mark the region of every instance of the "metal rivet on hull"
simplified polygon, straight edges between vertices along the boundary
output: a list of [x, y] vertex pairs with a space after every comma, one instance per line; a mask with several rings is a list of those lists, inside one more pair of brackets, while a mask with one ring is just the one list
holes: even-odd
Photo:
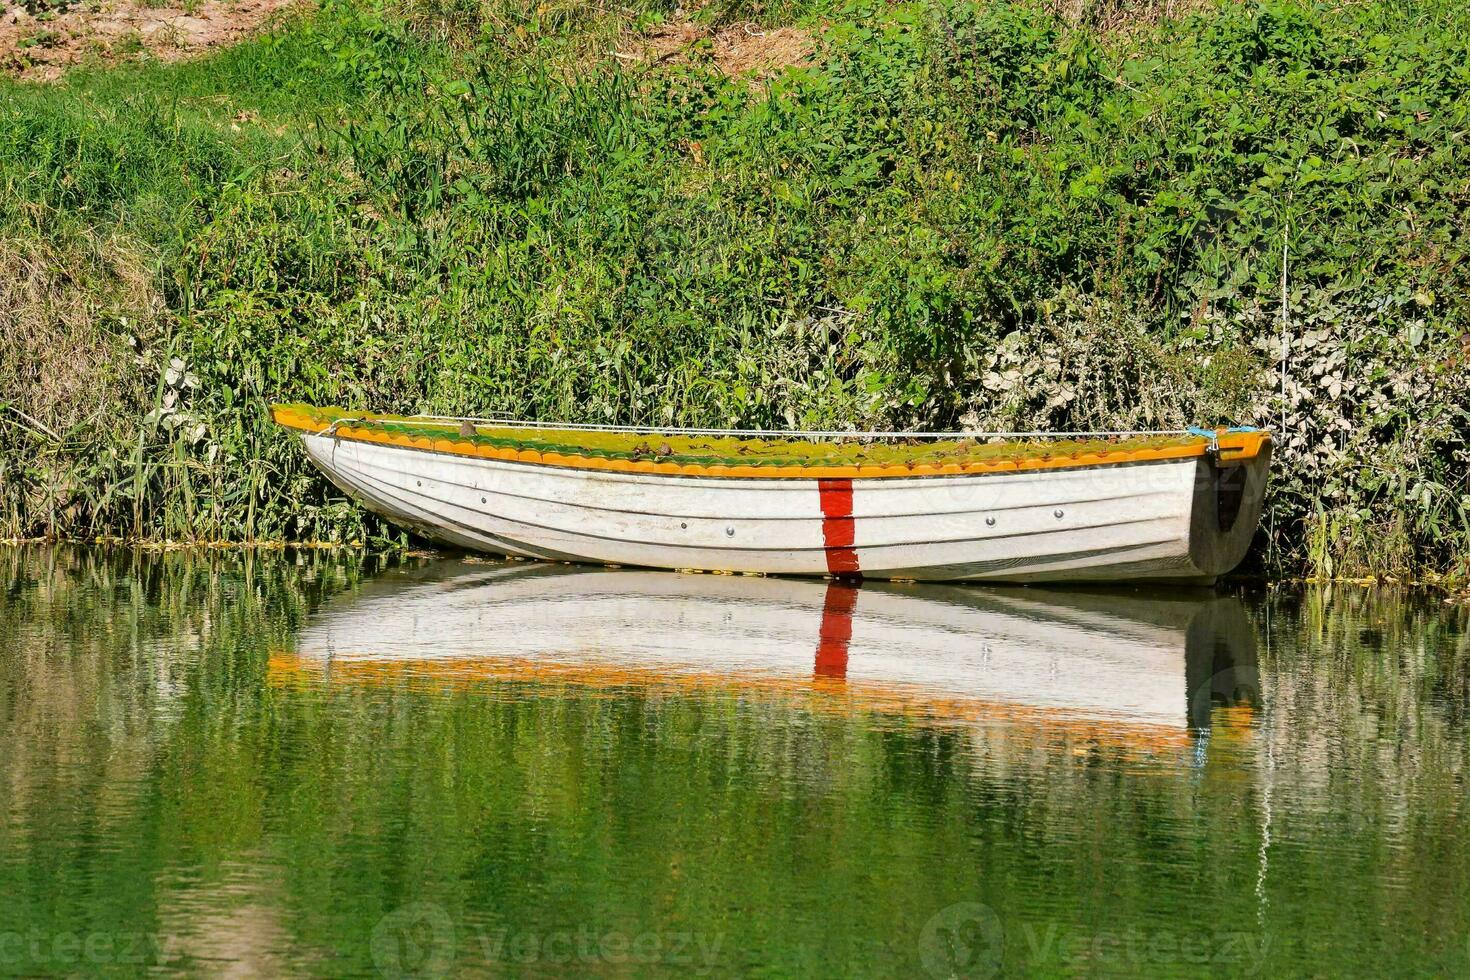
[[1054, 512], [1054, 516], [1060, 520], [1064, 515], [1064, 511], [1061, 509], [1056, 509]]
[[996, 522], [996, 517], [987, 517], [985, 520], [986, 525], [991, 527], [995, 526]]
[[736, 530], [732, 527], [727, 527], [726, 532], [727, 536], [734, 536]]

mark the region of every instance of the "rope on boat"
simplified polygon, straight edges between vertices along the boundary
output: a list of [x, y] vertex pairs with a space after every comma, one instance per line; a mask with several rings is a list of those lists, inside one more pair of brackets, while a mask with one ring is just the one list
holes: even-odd
[[[572, 431], [685, 436], [736, 437], [757, 437], [879, 439], [932, 439], [1049, 438], [1064, 439], [1149, 436], [1204, 435], [1212, 439], [1216, 433], [1196, 428], [1164, 430], [1032, 431], [958, 431], [936, 432], [904, 431], [750, 429], [715, 429], [672, 427], [604, 425], [586, 423], [540, 422], [490, 417], [415, 415], [406, 418], [435, 424], [456, 425], [464, 422], [508, 428], [531, 429], [551, 429]], [[355, 420], [339, 419], [333, 425], [349, 422]]]

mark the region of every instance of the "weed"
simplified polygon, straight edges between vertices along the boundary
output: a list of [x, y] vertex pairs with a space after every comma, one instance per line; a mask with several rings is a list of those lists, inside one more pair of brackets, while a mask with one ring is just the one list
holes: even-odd
[[59, 35], [53, 30], [41, 28], [33, 31], [23, 37], [17, 42], [16, 47], [22, 50], [35, 47], [45, 48], [54, 46], [59, 40]]
[[114, 54], [122, 58], [136, 57], [145, 51], [145, 46], [141, 34], [136, 31], [129, 31], [120, 35], [113, 43], [112, 50]]

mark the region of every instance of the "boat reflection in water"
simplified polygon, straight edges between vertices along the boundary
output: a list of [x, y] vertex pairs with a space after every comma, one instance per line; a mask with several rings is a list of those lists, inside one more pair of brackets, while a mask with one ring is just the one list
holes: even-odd
[[863, 584], [514, 563], [474, 563], [441, 559], [416, 568], [390, 571], [323, 605], [300, 632], [295, 652], [272, 658], [272, 678], [281, 684], [306, 673], [334, 681], [379, 681], [406, 676], [461, 681], [534, 681], [612, 688], [671, 687], [751, 694], [766, 692], [802, 695], [818, 706], [895, 713], [935, 722], [1020, 724], [1146, 749], [1189, 746], [1223, 702], [1237, 721], [1259, 700], [1254, 634], [1239, 600], [1206, 592], [1110, 593], [883, 583]]

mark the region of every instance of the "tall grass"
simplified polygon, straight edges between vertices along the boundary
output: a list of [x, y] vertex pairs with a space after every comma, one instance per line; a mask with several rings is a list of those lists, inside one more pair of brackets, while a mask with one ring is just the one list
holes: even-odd
[[[657, 2], [616, 9], [503, 1], [488, 4], [328, 5], [314, 18], [203, 63], [81, 76], [56, 89], [17, 89], [0, 111], [0, 232], [12, 243], [124, 240], [153, 276], [146, 303], [104, 274], [81, 290], [97, 310], [87, 328], [132, 364], [108, 417], [67, 442], [7, 421], [0, 435], [10, 533], [125, 531], [146, 536], [363, 538], [383, 530], [337, 497], [264, 417], [268, 399], [650, 423], [1097, 427], [1258, 422], [1282, 429], [1277, 480], [1260, 552], [1274, 571], [1402, 575], [1451, 570], [1470, 553], [1464, 317], [1470, 14], [1451, 2], [1186, 6], [1184, 19], [1006, 3], [716, 5], [699, 13], [711, 29], [742, 19], [809, 32], [817, 55], [760, 84], [726, 76], [695, 47], [676, 59], [639, 60], [640, 44], [674, 8]], [[1283, 246], [1288, 285], [1287, 348], [1281, 348]]]

